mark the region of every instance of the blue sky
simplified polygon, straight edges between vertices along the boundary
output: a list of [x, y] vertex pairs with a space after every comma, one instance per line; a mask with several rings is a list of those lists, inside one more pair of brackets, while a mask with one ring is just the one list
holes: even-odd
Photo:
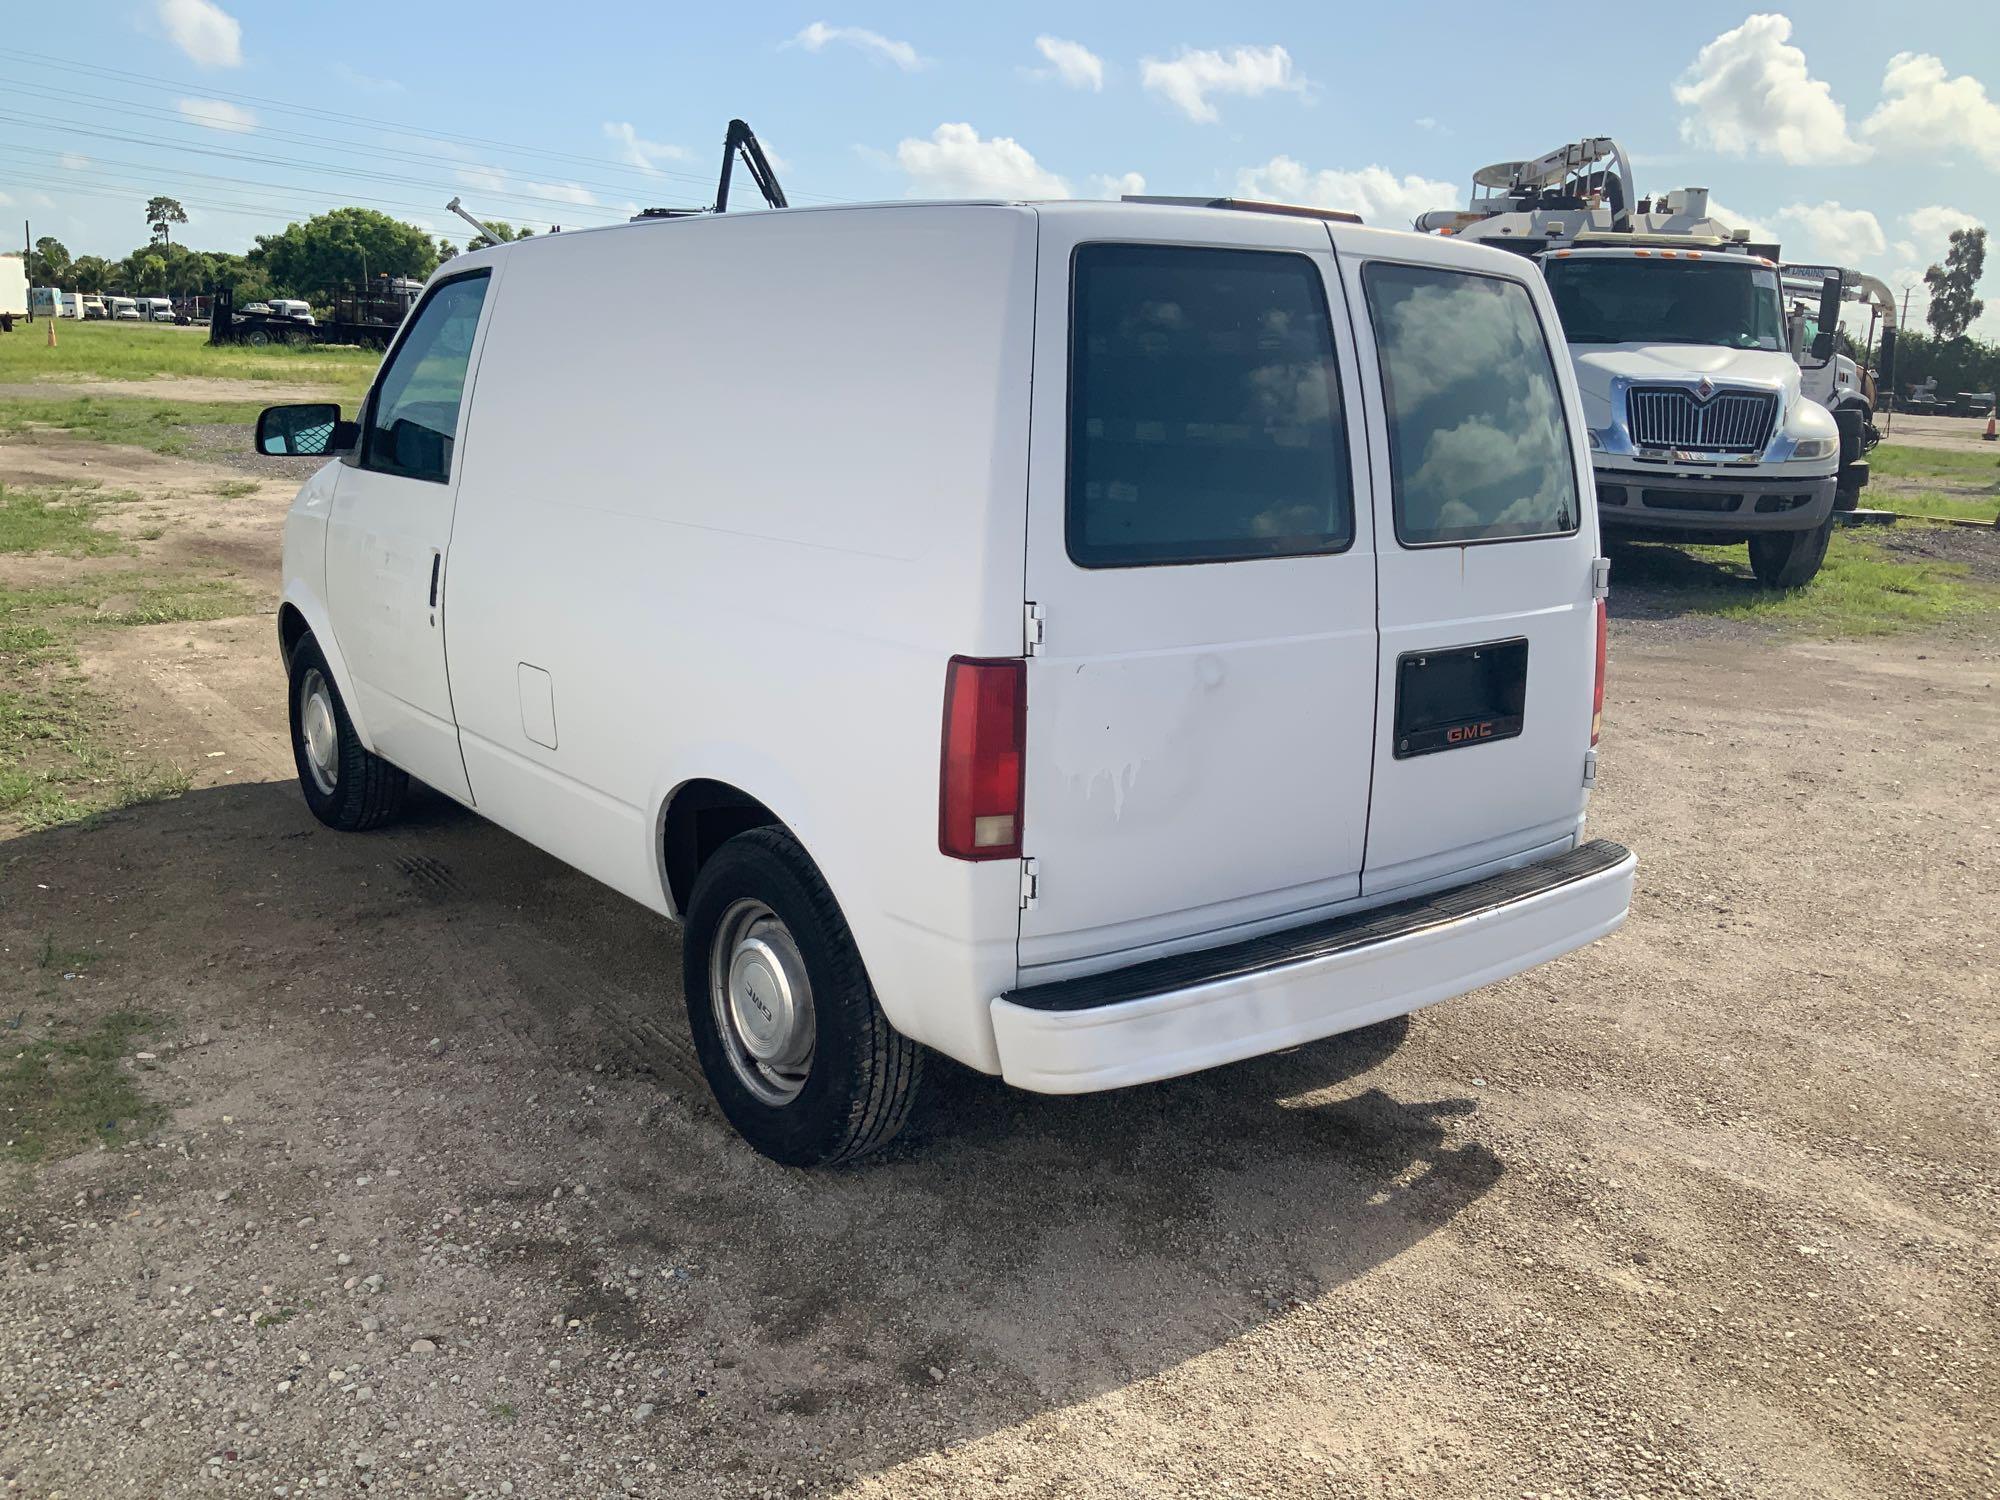
[[[2000, 217], [2000, 14], [1986, 3], [1887, 9], [1838, 1], [1785, 13], [1697, 3], [1592, 9], [1444, 4], [1047, 6], [667, 7], [616, 0], [549, 6], [308, 5], [270, 0], [79, 0], [50, 23], [0, 41], [0, 214], [11, 246], [23, 214], [78, 253], [121, 254], [144, 239], [143, 198], [164, 191], [188, 204], [187, 243], [231, 249], [320, 207], [358, 201], [452, 234], [442, 203], [455, 192], [485, 216], [576, 225], [617, 221], [637, 204], [706, 202], [726, 119], [746, 116], [778, 159], [794, 202], [933, 196], [1161, 193], [1253, 193], [1352, 209], [1399, 227], [1421, 208], [1459, 202], [1475, 166], [1603, 132], [1632, 152], [1641, 193], [1705, 184], [1725, 210], [1781, 236], [1790, 255], [1855, 263], [1902, 286], [1938, 255], [1950, 226]], [[2000, 332], [2000, 265], [1995, 271], [1984, 333]]]

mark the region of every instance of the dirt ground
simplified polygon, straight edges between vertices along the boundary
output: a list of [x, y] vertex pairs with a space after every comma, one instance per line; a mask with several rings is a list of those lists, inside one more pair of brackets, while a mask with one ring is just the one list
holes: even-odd
[[[1899, 413], [1887, 414], [1885, 440], [1906, 445], [1966, 450], [1992, 451], [1996, 445], [1984, 442], [1985, 419]], [[1878, 426], [1885, 424], [1878, 418]]]
[[[0, 845], [0, 1023], [138, 1007], [163, 1018], [135, 1075], [172, 1113], [146, 1142], [87, 1152], [0, 1185], [0, 1493], [28, 1495], [798, 1496], [1955, 1497], [2000, 1492], [1995, 1098], [2000, 652], [1988, 637], [1790, 645], [1744, 629], [1691, 634], [1656, 610], [1616, 622], [1595, 832], [1638, 850], [1641, 882], [1629, 925], [1592, 949], [1389, 1026], [1184, 1080], [1087, 1099], [1037, 1099], [943, 1064], [913, 1125], [885, 1161], [847, 1173], [795, 1174], [751, 1154], [711, 1106], [686, 1040], [673, 928], [467, 813], [431, 799], [393, 831], [344, 838], [314, 823], [292, 784], [270, 617], [119, 630], [85, 666], [148, 745], [195, 773], [190, 794]], [[219, 537], [251, 576], [274, 580], [285, 482], [272, 482]], [[199, 496], [208, 471], [166, 460], [117, 483]], [[49, 944], [98, 955], [70, 981], [36, 968]], [[0, 481], [44, 452], [0, 449]]]

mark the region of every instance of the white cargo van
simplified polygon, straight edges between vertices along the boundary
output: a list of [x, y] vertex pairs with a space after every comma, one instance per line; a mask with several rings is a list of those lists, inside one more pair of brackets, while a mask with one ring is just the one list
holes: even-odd
[[[1612, 931], [1627, 915], [1633, 857], [1582, 832], [1602, 688], [1604, 565], [1575, 383], [1539, 272], [1504, 252], [1296, 214], [1139, 203], [857, 206], [670, 219], [525, 240], [457, 257], [435, 276], [391, 348], [355, 423], [331, 405], [270, 408], [258, 422], [259, 452], [341, 454], [305, 484], [287, 520], [281, 617], [298, 775], [313, 813], [337, 829], [383, 823], [416, 777], [685, 927], [683, 984], [694, 1041], [724, 1113], [760, 1151], [794, 1164], [842, 1160], [881, 1145], [902, 1124], [930, 1048], [1032, 1091], [1087, 1092], [1174, 1076], [1374, 1023], [1520, 971]], [[659, 288], [601, 327], [565, 317], [579, 283]]]

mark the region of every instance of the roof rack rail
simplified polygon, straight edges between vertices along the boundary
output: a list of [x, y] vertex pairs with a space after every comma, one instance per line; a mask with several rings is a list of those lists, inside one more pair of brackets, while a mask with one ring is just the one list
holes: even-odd
[[1128, 194], [1121, 197], [1122, 202], [1175, 206], [1200, 207], [1266, 213], [1344, 223], [1362, 224], [1361, 216], [1350, 212], [1306, 206], [1228, 197], [1141, 195]]

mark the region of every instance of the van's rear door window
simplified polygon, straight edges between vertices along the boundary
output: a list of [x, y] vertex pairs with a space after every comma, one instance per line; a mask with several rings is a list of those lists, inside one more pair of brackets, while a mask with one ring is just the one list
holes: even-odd
[[1346, 430], [1322, 272], [1307, 256], [1278, 252], [1125, 244], [1080, 246], [1074, 264], [1066, 537], [1069, 556], [1085, 568], [1200, 563], [1338, 552], [1353, 542], [1353, 510]]
[[1526, 288], [1514, 280], [1432, 267], [1374, 261], [1363, 272], [1386, 396], [1397, 535], [1405, 545], [1450, 544], [1572, 534], [1579, 524], [1578, 490], [1566, 421], [1549, 346]]

